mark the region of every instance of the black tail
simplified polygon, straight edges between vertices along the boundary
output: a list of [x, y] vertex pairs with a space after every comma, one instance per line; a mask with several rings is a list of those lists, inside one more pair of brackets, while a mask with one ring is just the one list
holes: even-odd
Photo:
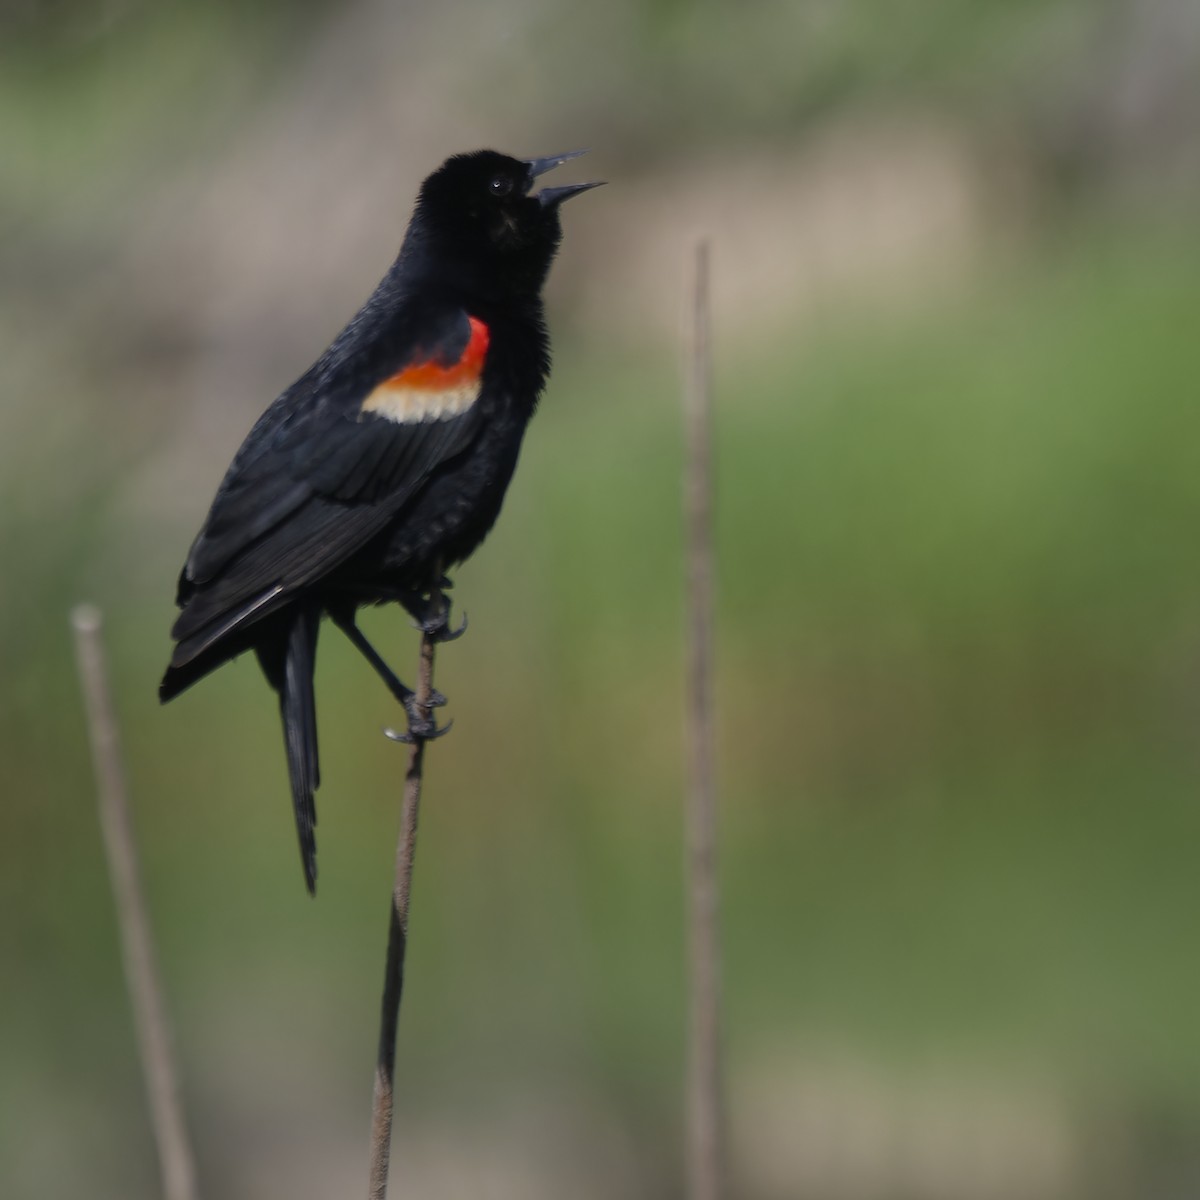
[[314, 793], [320, 783], [314, 688], [315, 655], [320, 613], [318, 609], [297, 607], [287, 614], [290, 620], [282, 626], [279, 639], [259, 644], [256, 648], [265, 676], [278, 693], [296, 824], [306, 884], [310, 893], [315, 894], [317, 872], [315, 836], [316, 815]]

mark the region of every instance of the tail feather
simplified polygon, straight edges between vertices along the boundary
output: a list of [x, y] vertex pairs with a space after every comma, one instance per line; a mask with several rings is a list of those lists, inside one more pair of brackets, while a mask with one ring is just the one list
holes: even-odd
[[315, 833], [316, 817], [314, 793], [320, 783], [314, 687], [315, 655], [320, 613], [316, 609], [298, 608], [293, 612], [284, 637], [272, 645], [258, 647], [259, 658], [267, 678], [278, 693], [296, 825], [306, 885], [310, 893], [315, 894], [317, 877]]

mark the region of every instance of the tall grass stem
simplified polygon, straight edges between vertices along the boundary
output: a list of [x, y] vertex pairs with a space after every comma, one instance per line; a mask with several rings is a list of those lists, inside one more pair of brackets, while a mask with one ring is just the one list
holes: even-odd
[[144, 894], [129, 805], [127, 783], [102, 634], [102, 613], [92, 605], [79, 605], [70, 614], [96, 780], [98, 810], [117, 918], [124, 969], [166, 1200], [198, 1200], [195, 1159], [186, 1126], [168, 1016]]
[[[426, 740], [416, 736], [409, 745], [392, 894], [372, 1110], [369, 1193], [370, 1200], [384, 1200], [387, 1192], [393, 1118], [395, 1060], [399, 1014], [403, 990], [412, 883], [422, 785]], [[434, 652], [437, 639], [426, 631], [420, 645], [416, 703], [428, 717], [432, 713]], [[431, 594], [431, 606], [442, 606], [445, 600], [439, 588]]]
[[686, 335], [684, 406], [685, 453], [684, 514], [686, 533], [687, 607], [686, 750], [687, 765], [686, 830], [686, 875], [690, 1006], [687, 1091], [687, 1163], [689, 1200], [720, 1200], [725, 1195], [727, 1174], [721, 1028], [717, 804], [714, 753], [713, 646], [714, 590], [712, 409], [710, 287], [710, 250], [706, 241], [696, 246], [692, 298]]

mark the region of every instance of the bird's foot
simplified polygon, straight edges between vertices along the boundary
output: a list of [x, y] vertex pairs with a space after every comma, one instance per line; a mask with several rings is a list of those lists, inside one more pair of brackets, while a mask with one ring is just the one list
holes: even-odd
[[435, 597], [423, 598], [408, 606], [417, 626], [427, 638], [436, 643], [445, 643], [457, 640], [467, 631], [468, 621], [465, 611], [458, 627], [452, 629], [450, 621], [450, 599], [437, 593]]
[[446, 643], [458, 640], [468, 629], [468, 619], [465, 610], [457, 628], [451, 628], [449, 617], [449, 603], [445, 607], [438, 615], [420, 623], [420, 627], [423, 633], [432, 640], [439, 643]]
[[415, 693], [411, 693], [403, 702], [407, 718], [408, 729], [402, 732], [390, 729], [384, 729], [385, 736], [394, 741], [406, 744], [436, 740], [449, 732], [453, 725], [453, 718], [444, 726], [438, 727], [432, 715], [432, 709], [444, 706], [447, 702], [446, 697], [436, 690], [431, 693], [428, 705], [418, 704]]

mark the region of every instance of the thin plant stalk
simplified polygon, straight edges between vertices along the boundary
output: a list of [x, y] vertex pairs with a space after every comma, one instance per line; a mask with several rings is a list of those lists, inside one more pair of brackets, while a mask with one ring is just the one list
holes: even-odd
[[687, 773], [686, 825], [687, 833], [686, 872], [690, 1006], [687, 1091], [687, 1167], [689, 1200], [722, 1200], [727, 1178], [725, 1113], [722, 1057], [718, 882], [717, 877], [717, 806], [714, 755], [715, 732], [712, 667], [714, 578], [709, 249], [703, 241], [696, 246], [694, 283], [686, 343], [684, 509], [686, 533], [687, 593], [686, 743]]
[[[415, 736], [409, 747], [400, 825], [396, 854], [394, 883], [389, 919], [389, 927], [372, 1111], [369, 1194], [370, 1200], [384, 1200], [387, 1190], [393, 1120], [395, 1060], [399, 1013], [403, 990], [405, 955], [407, 946], [411, 892], [423, 774], [426, 739]], [[425, 632], [421, 641], [415, 703], [429, 716], [433, 695], [433, 672], [436, 638]], [[431, 604], [439, 607], [445, 602], [441, 591], [436, 589], [431, 595]]]
[[97, 786], [98, 811], [117, 917], [124, 968], [166, 1200], [196, 1200], [198, 1195], [194, 1156], [184, 1117], [169, 1022], [143, 889], [128, 799], [128, 791], [102, 636], [102, 615], [94, 606], [80, 605], [70, 613]]

